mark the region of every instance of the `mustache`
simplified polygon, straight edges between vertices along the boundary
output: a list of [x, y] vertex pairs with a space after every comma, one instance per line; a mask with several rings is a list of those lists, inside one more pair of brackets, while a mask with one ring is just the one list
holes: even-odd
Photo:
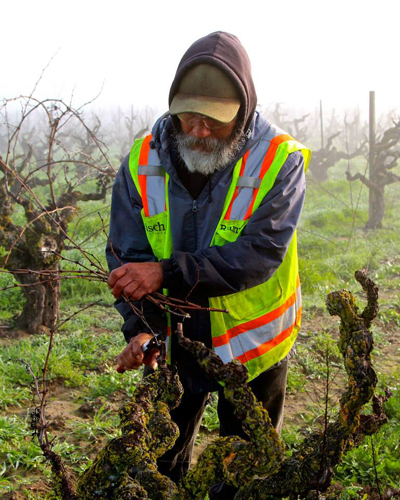
[[209, 138], [211, 137], [203, 138], [197, 138], [193, 136], [183, 134], [179, 134], [179, 141], [182, 147], [186, 147], [190, 149], [194, 149], [201, 148], [202, 151], [207, 152], [213, 152], [227, 145], [226, 141], [222, 141], [215, 138]]
[[175, 132], [174, 137], [179, 154], [190, 172], [199, 172], [205, 175], [211, 175], [216, 171], [224, 168], [236, 158], [246, 141], [244, 133], [235, 135], [226, 139], [220, 139], [207, 137], [205, 138], [197, 138], [190, 135], [186, 135], [182, 132]]

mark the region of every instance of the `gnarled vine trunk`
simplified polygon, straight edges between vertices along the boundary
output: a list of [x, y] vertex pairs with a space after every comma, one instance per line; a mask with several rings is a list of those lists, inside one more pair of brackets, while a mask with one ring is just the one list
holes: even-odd
[[[22, 312], [16, 321], [15, 326], [31, 333], [41, 333], [41, 332], [54, 329], [59, 318], [61, 289], [59, 280], [55, 280], [49, 283], [37, 284], [40, 280], [40, 275], [32, 274], [18, 274], [16, 277], [20, 283], [28, 286], [23, 288], [23, 292], [25, 300]], [[58, 266], [50, 268], [53, 270], [58, 269], [59, 265]]]
[[[31, 333], [39, 333], [45, 329], [54, 329], [59, 315], [60, 285], [58, 280], [52, 280], [48, 273], [46, 278], [41, 277], [40, 271], [58, 271], [65, 242], [69, 242], [71, 247], [80, 248], [68, 237], [68, 225], [79, 213], [78, 207], [80, 203], [92, 200], [104, 200], [115, 172], [106, 154], [106, 146], [94, 136], [100, 129], [102, 123], [98, 119], [92, 131], [83, 120], [82, 107], [76, 110], [59, 99], [40, 101], [31, 95], [5, 101], [2, 108], [7, 129], [6, 147], [0, 154], [0, 267], [7, 269], [23, 287], [25, 302], [21, 316], [17, 320], [17, 326]], [[21, 102], [21, 111], [11, 122], [7, 111], [7, 106]]]
[[[374, 396], [377, 379], [371, 363], [370, 355], [373, 345], [373, 338], [369, 328], [378, 311], [378, 289], [363, 271], [355, 275], [367, 294], [368, 306], [360, 313], [352, 294], [344, 290], [328, 294], [327, 307], [330, 315], [339, 315], [341, 319], [339, 347], [348, 377], [347, 386], [342, 395], [337, 416], [324, 430], [312, 432], [289, 458], [284, 455], [284, 444], [271, 423], [268, 413], [256, 399], [247, 383], [247, 369], [234, 361], [225, 365], [216, 354], [201, 343], [184, 338], [179, 331], [181, 346], [192, 353], [207, 374], [223, 384], [225, 396], [232, 404], [247, 436], [247, 440], [234, 436], [219, 438], [209, 445], [199, 458], [197, 464], [177, 485], [157, 471], [156, 459], [172, 446], [177, 436], [177, 426], [171, 421], [169, 410], [179, 404], [182, 388], [176, 374], [160, 359], [159, 370], [141, 382], [134, 393], [133, 399], [120, 410], [122, 436], [111, 441], [100, 452], [90, 468], [76, 481], [61, 482], [59, 461], [51, 464], [56, 475], [57, 499], [93, 500], [106, 497], [111, 500], [203, 500], [212, 485], [223, 481], [231, 488], [236, 488], [235, 500], [261, 500], [309, 498], [309, 494], [326, 491], [332, 479], [334, 466], [339, 463], [345, 451], [360, 444], [364, 436], [375, 433], [387, 419], [382, 410], [383, 399]], [[363, 415], [361, 410], [373, 397], [373, 414]]]
[[400, 142], [400, 121], [394, 122], [394, 126], [385, 131], [380, 141], [374, 144], [371, 151], [370, 158], [371, 165], [369, 178], [359, 172], [353, 175], [346, 171], [347, 180], [351, 181], [360, 180], [369, 190], [370, 195], [369, 208], [369, 218], [366, 224], [366, 229], [377, 229], [382, 227], [382, 223], [385, 212], [385, 187], [393, 183], [400, 181], [400, 176], [393, 171], [397, 167], [400, 156], [400, 151], [397, 149]]

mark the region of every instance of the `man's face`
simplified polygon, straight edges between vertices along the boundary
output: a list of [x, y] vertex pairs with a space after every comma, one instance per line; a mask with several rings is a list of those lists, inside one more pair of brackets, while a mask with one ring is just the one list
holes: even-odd
[[234, 131], [237, 120], [236, 116], [228, 125], [222, 123], [204, 116], [193, 113], [186, 113], [182, 115], [178, 115], [182, 131], [175, 136], [179, 152], [189, 171], [195, 172], [199, 172], [205, 175], [209, 175], [227, 166], [236, 156], [244, 144], [244, 138], [243, 134], [236, 134]]
[[[231, 122], [224, 124], [208, 117], [194, 113], [182, 113], [184, 114], [178, 115], [183, 133], [190, 136], [200, 139], [212, 138], [219, 140], [225, 140], [231, 137], [237, 121], [237, 116]], [[197, 149], [202, 150], [199, 146]]]

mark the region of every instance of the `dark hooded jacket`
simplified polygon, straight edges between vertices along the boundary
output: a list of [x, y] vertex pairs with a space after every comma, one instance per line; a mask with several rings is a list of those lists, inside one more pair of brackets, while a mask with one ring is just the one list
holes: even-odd
[[[282, 262], [298, 222], [303, 205], [305, 190], [303, 159], [301, 152], [291, 153], [280, 171], [273, 187], [250, 219], [237, 241], [221, 246], [210, 247], [211, 238], [218, 223], [237, 159], [245, 154], [268, 130], [270, 123], [255, 112], [256, 98], [248, 57], [237, 38], [232, 35], [218, 32], [205, 37], [192, 45], [182, 59], [171, 88], [170, 102], [179, 84], [179, 80], [188, 68], [194, 64], [206, 62], [216, 64], [230, 74], [240, 90], [243, 102], [239, 112], [239, 128], [245, 131], [247, 139], [242, 151], [231, 164], [207, 178], [198, 179], [203, 189], [197, 190], [186, 181], [194, 175], [188, 175], [176, 150], [173, 135], [175, 125], [170, 114], [165, 114], [154, 124], [152, 147], [156, 148], [163, 168], [169, 173], [169, 198], [171, 225], [174, 251], [169, 259], [162, 260], [164, 279], [163, 287], [168, 288], [171, 296], [186, 298], [191, 291], [190, 300], [204, 306], [208, 306], [208, 297], [230, 294], [259, 284], [269, 279]], [[113, 189], [110, 228], [110, 240], [118, 257], [123, 263], [132, 262], [156, 261], [146, 236], [141, 216], [142, 203], [129, 171], [129, 154], [121, 165]], [[118, 300], [115, 305], [126, 321], [122, 329], [127, 341], [138, 333], [152, 331], [159, 333], [166, 333], [166, 319], [162, 312], [145, 300], [143, 306], [148, 325], [144, 324], [123, 301]], [[185, 387], [193, 391], [207, 391], [216, 389], [213, 383], [207, 379], [187, 352], [183, 353], [174, 343], [172, 349], [173, 360], [177, 361], [180, 376]], [[211, 347], [210, 317], [208, 312], [194, 312], [184, 323], [184, 334], [190, 338], [201, 341]], [[107, 258], [111, 270], [120, 265], [108, 246]], [[173, 316], [173, 330], [176, 322]]]
[[[234, 83], [237, 89], [241, 102], [238, 119], [238, 130], [246, 132], [249, 128], [253, 118], [257, 103], [257, 97], [251, 73], [251, 64], [247, 53], [237, 37], [231, 34], [224, 32], [214, 32], [198, 40], [191, 45], [182, 58], [180, 62], [174, 79], [171, 86], [169, 97], [169, 106], [177, 92], [181, 79], [190, 68], [198, 64], [211, 64], [216, 66], [225, 73]], [[177, 119], [173, 118], [175, 126], [178, 126]]]

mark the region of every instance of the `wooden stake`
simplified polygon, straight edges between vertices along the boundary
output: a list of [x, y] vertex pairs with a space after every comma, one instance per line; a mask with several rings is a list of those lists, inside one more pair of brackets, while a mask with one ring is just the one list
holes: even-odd
[[320, 100], [320, 122], [321, 140], [321, 149], [325, 148], [324, 147], [324, 143], [323, 126], [323, 122], [322, 105], [322, 100]]
[[[375, 134], [375, 91], [370, 91], [369, 94], [369, 180], [373, 182], [374, 176], [374, 156]], [[373, 215], [375, 203], [374, 202], [375, 194], [373, 190], [369, 188], [369, 221], [373, 220]]]

